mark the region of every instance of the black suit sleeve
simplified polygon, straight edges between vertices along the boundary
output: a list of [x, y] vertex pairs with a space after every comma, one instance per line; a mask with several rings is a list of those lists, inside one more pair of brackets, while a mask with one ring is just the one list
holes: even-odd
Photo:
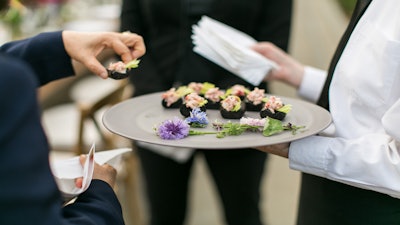
[[74, 73], [70, 57], [67, 54], [64, 48], [62, 37], [62, 32], [50, 32], [48, 33], [43, 33], [28, 39], [7, 43], [0, 47], [0, 52], [19, 59], [28, 65], [33, 70], [34, 74], [39, 81], [39, 85], [43, 85], [51, 81], [59, 79], [64, 77], [73, 75]]
[[[113, 193], [113, 191], [109, 185], [103, 181], [99, 180], [93, 180], [88, 190], [81, 194], [77, 200], [72, 204], [66, 206], [63, 211], [63, 217], [67, 219], [71, 224], [101, 224], [108, 224], [119, 225], [124, 223], [122, 216], [115, 216], [118, 215], [122, 215], [122, 210], [120, 206], [119, 201]], [[87, 221], [91, 221], [90, 223]]]
[[[3, 46], [0, 50], [0, 100], [2, 107], [0, 113], [0, 224], [25, 225], [70, 225], [74, 224], [85, 225], [124, 225], [120, 205], [111, 187], [103, 181], [94, 180], [87, 191], [80, 196], [75, 203], [63, 208], [62, 199], [50, 169], [48, 156], [49, 148], [44, 131], [40, 122], [40, 116], [36, 93], [39, 79], [42, 82], [52, 80], [58, 76], [51, 73], [55, 72], [62, 75], [69, 74], [71, 69], [69, 58], [57, 43], [62, 43], [60, 33], [50, 35], [40, 36], [24, 41], [20, 41]], [[55, 63], [43, 66], [45, 58], [52, 58]], [[38, 48], [35, 43], [40, 46], [44, 41], [48, 42], [45, 49]], [[41, 66], [45, 67], [41, 74], [36, 72]]]

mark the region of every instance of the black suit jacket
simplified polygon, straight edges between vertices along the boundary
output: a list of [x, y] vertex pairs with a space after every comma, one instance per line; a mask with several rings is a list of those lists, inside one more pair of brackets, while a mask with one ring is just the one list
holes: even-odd
[[186, 84], [192, 81], [201, 82], [211, 82], [222, 88], [238, 83], [251, 87], [248, 83], [211, 62], [194, 52], [191, 38], [192, 32], [192, 25], [197, 23], [202, 15], [206, 15], [247, 33], [257, 40], [262, 41], [270, 41], [286, 50], [288, 46], [292, 11], [292, 0], [185, 0], [125, 0], [123, 4], [121, 18], [121, 31], [128, 30], [142, 35], [146, 43], [147, 51], [136, 71], [137, 75], [131, 77], [135, 87], [135, 91], [138, 95], [152, 92], [168, 90], [171, 86]]
[[103, 181], [94, 180], [87, 191], [80, 196], [75, 203], [63, 208], [62, 199], [51, 172], [48, 159], [49, 147], [41, 125], [36, 93], [36, 88], [42, 84], [73, 74], [70, 57], [65, 52], [60, 32], [39, 35], [33, 38], [4, 45], [0, 47], [0, 102], [1, 106], [0, 115], [0, 224], [15, 225], [50, 225], [73, 224], [91, 224], [95, 225], [124, 224], [121, 211], [120, 205], [111, 187]]

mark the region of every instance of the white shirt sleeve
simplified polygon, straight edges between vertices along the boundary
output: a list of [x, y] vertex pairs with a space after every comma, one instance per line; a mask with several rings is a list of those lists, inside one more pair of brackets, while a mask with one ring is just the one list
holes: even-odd
[[304, 72], [304, 76], [301, 84], [298, 90], [298, 95], [303, 98], [311, 102], [317, 102], [319, 98], [321, 93], [327, 76], [327, 72], [326, 71], [315, 68], [308, 66], [306, 66]]
[[[397, 100], [386, 112], [381, 120], [382, 126], [385, 132], [371, 133], [355, 139], [349, 139], [334, 137], [335, 131], [327, 132], [322, 133], [329, 136], [313, 136], [292, 142], [290, 146], [289, 155], [289, 164], [290, 168], [296, 170], [355, 186], [361, 188], [375, 191], [387, 194], [393, 197], [400, 198], [400, 100]], [[312, 73], [307, 72], [299, 92], [304, 97], [317, 101], [320, 91], [315, 91], [316, 84], [312, 85], [316, 79], [321, 78], [322, 70], [318, 76], [318, 70], [306, 70]], [[307, 92], [314, 92], [314, 94], [308, 94]], [[321, 79], [319, 82], [324, 83]], [[316, 98], [312, 98], [315, 94]]]
[[396, 198], [400, 198], [400, 163], [399, 142], [388, 135], [370, 133], [372, 134], [356, 139], [349, 140], [341, 138], [332, 138], [328, 137], [314, 136], [297, 141], [291, 143], [289, 154], [289, 164], [290, 168], [296, 170], [337, 181], [361, 188], [372, 190], [388, 194]]
[[400, 99], [399, 99], [388, 109], [384, 115], [381, 120], [383, 126], [386, 132], [390, 135], [396, 140], [400, 142]]

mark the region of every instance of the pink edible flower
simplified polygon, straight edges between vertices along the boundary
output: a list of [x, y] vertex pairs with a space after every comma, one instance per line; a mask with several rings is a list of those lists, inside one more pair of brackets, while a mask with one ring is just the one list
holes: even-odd
[[239, 123], [242, 124], [248, 125], [251, 126], [255, 126], [264, 127], [266, 120], [265, 118], [261, 119], [252, 118], [248, 117], [243, 117], [241, 118]]

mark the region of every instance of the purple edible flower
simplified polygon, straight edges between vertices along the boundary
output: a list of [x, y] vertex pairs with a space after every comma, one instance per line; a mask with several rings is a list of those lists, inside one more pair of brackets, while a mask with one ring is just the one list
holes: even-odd
[[157, 134], [163, 139], [174, 140], [178, 139], [182, 139], [188, 136], [190, 127], [185, 121], [176, 117], [173, 119], [164, 121], [158, 128], [157, 130]]
[[209, 123], [208, 120], [206, 112], [202, 111], [198, 108], [194, 108], [191, 112], [189, 117], [186, 118], [185, 121], [186, 122], [190, 125], [191, 124], [196, 124], [196, 126], [200, 126], [201, 127], [205, 126]]

